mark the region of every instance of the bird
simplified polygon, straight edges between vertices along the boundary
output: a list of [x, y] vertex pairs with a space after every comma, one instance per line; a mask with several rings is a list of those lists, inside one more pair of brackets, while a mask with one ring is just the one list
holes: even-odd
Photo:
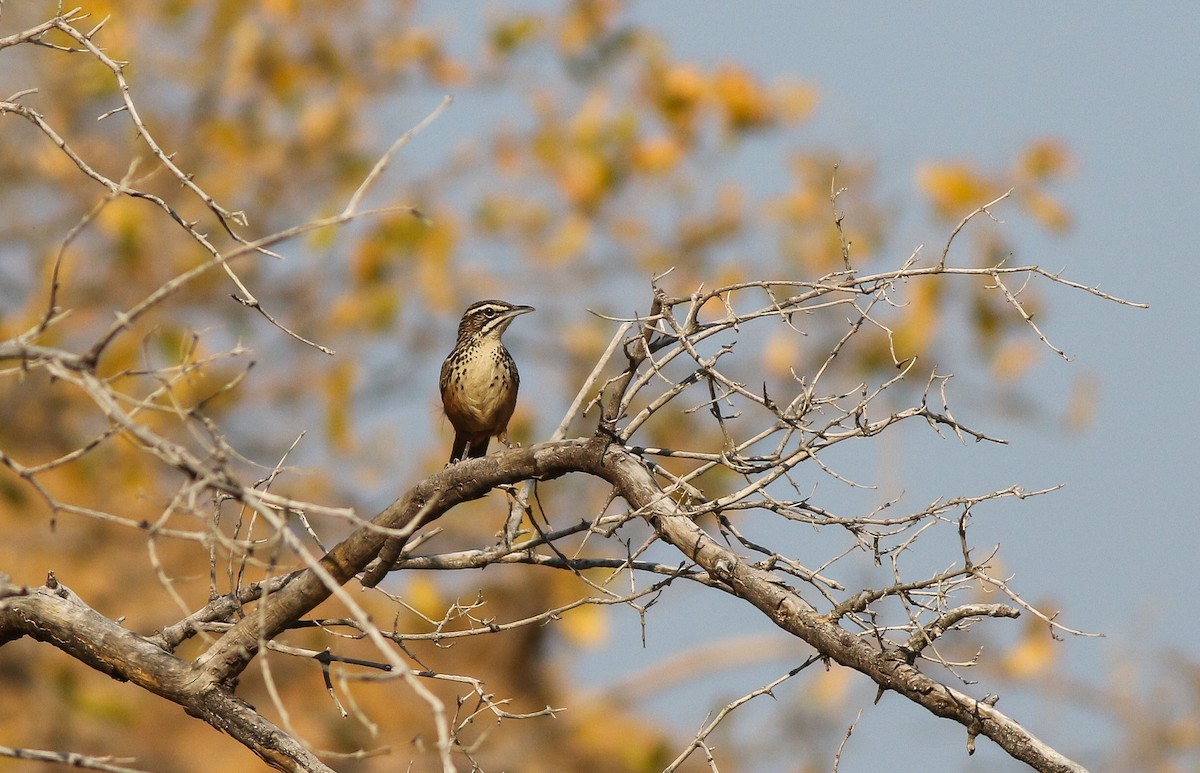
[[477, 301], [465, 310], [460, 321], [455, 345], [442, 364], [439, 385], [444, 412], [456, 432], [449, 463], [453, 464], [466, 458], [477, 458], [486, 455], [490, 439], [495, 435], [507, 444], [507, 428], [515, 407], [520, 381], [517, 365], [502, 342], [502, 335], [516, 317], [534, 311], [533, 307], [493, 299]]
[[[442, 364], [439, 385], [444, 410], [455, 431], [455, 438], [448, 467], [465, 458], [478, 458], [486, 454], [491, 437], [498, 436], [507, 444], [507, 427], [515, 407], [520, 380], [517, 366], [500, 338], [515, 317], [536, 310], [531, 306], [514, 304], [495, 299], [476, 302], [466, 309], [460, 321], [455, 346]], [[403, 551], [408, 537], [389, 537], [380, 549], [378, 562], [364, 573], [360, 581], [364, 588], [375, 587], [390, 571]]]

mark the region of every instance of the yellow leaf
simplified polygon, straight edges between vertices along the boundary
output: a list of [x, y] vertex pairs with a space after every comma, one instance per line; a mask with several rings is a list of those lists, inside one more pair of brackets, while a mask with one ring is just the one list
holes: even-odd
[[602, 607], [584, 605], [564, 613], [562, 619], [562, 630], [570, 642], [578, 646], [597, 647], [606, 641], [609, 629], [607, 615]]
[[356, 375], [355, 369], [352, 361], [344, 361], [335, 366], [327, 373], [324, 384], [326, 405], [325, 420], [326, 433], [332, 445], [340, 451], [347, 451], [353, 442], [352, 429], [352, 392]]
[[772, 107], [766, 93], [753, 75], [740, 67], [729, 65], [719, 68], [714, 77], [714, 89], [717, 101], [724, 110], [724, 116], [726, 127], [735, 130], [745, 130], [759, 128], [770, 124], [774, 119]]
[[395, 230], [382, 227], [358, 242], [350, 260], [350, 274], [356, 287], [368, 285], [385, 280], [388, 270], [395, 264], [397, 255], [402, 247], [401, 240], [393, 238]]
[[714, 284], [720, 286], [724, 286], [736, 284], [740, 282], [748, 280], [747, 272], [747, 268], [742, 262], [736, 261], [725, 262], [716, 267], [715, 271], [712, 275]]
[[1053, 639], [1043, 624], [1032, 624], [1025, 627], [1020, 641], [1005, 656], [1002, 662], [1002, 667], [1006, 675], [1015, 679], [1031, 679], [1043, 674], [1053, 665], [1056, 655]]
[[470, 73], [468, 67], [462, 62], [445, 55], [441, 55], [427, 64], [427, 71], [432, 81], [443, 87], [458, 87], [464, 85], [469, 79]]
[[698, 115], [698, 108], [707, 97], [709, 85], [704, 76], [695, 66], [687, 64], [675, 64], [671, 66], [652, 68], [645, 82], [644, 87], [654, 105], [667, 123], [677, 133], [687, 137], [695, 131]]
[[708, 87], [706, 79], [694, 65], [686, 64], [679, 64], [666, 69], [663, 75], [661, 84], [663, 97], [672, 105], [681, 106], [689, 106], [699, 102], [705, 97]]
[[273, 20], [279, 22], [293, 22], [299, 15], [299, 5], [298, 0], [264, 0], [263, 5], [263, 9], [267, 15], [273, 17]]
[[116, 374], [135, 369], [140, 365], [144, 365], [143, 356], [144, 355], [142, 337], [131, 332], [115, 337], [105, 350], [97, 366], [97, 374], [103, 378], [109, 378]]
[[980, 282], [973, 287], [971, 302], [971, 320], [970, 329], [974, 331], [981, 346], [988, 351], [994, 351], [1008, 314], [1008, 306], [998, 290], [988, 286], [986, 282]]
[[589, 93], [583, 104], [570, 122], [571, 140], [577, 145], [586, 147], [595, 145], [602, 137], [606, 125], [609, 120], [611, 103], [608, 93], [602, 89], [597, 89]]
[[1085, 374], [1076, 379], [1066, 414], [1066, 424], [1069, 430], [1082, 431], [1090, 427], [1094, 420], [1098, 399], [1098, 385], [1096, 377], [1092, 374]]
[[459, 227], [456, 216], [449, 212], [439, 212], [434, 218], [432, 227], [426, 228], [418, 244], [418, 262], [419, 282], [423, 298], [432, 309], [445, 310], [455, 306], [454, 289], [451, 282], [447, 282], [448, 267], [458, 242]]
[[507, 131], [500, 129], [497, 134], [492, 149], [492, 155], [497, 171], [503, 174], [513, 175], [521, 170], [525, 157], [525, 150], [522, 139]]
[[393, 324], [400, 306], [400, 294], [394, 282], [376, 284], [356, 291], [348, 298], [354, 305], [354, 321], [358, 326], [375, 331], [387, 331]]
[[[39, 142], [22, 151], [32, 156], [37, 172], [47, 179], [72, 179], [72, 175], [78, 174], [78, 168], [71, 159], [56, 146], [48, 142]], [[128, 201], [122, 198], [113, 201]]]
[[346, 293], [335, 298], [329, 307], [327, 321], [331, 330], [339, 332], [351, 328], [357, 324], [359, 317], [359, 310], [357, 296], [353, 293]]
[[849, 669], [835, 665], [820, 672], [813, 685], [813, 694], [819, 704], [825, 707], [835, 707], [843, 704], [852, 682], [851, 676], [854, 672]]
[[1037, 359], [1038, 349], [1038, 344], [1027, 340], [1011, 341], [1003, 345], [992, 361], [992, 372], [997, 380], [1010, 382], [1018, 380], [1025, 375]]
[[646, 242], [652, 234], [652, 230], [646, 220], [633, 215], [627, 216], [616, 215], [610, 218], [609, 230], [614, 238], [631, 249]]
[[232, 100], [237, 101], [246, 98], [257, 84], [264, 38], [267, 32], [258, 19], [247, 16], [239, 20], [228, 37], [229, 43], [225, 81], [222, 85], [222, 93]]
[[584, 0], [570, 4], [562, 19], [559, 34], [559, 45], [562, 52], [569, 57], [582, 54], [592, 45], [593, 41], [606, 33], [612, 25], [612, 21], [621, 9], [621, 3], [616, 0]]
[[392, 42], [403, 60], [409, 62], [429, 62], [441, 55], [442, 44], [437, 35], [428, 28], [411, 27], [400, 38]]
[[673, 745], [667, 745], [661, 731], [653, 722], [640, 721], [622, 705], [615, 705], [606, 701], [593, 701], [577, 707], [569, 718], [564, 714], [564, 722], [569, 723], [569, 737], [574, 748], [582, 749], [579, 759], [592, 759], [613, 760], [608, 766], [589, 764], [588, 769], [615, 769], [633, 771], [658, 771], [664, 769], [676, 754]]
[[1035, 190], [1024, 191], [1021, 201], [1025, 208], [1039, 223], [1052, 232], [1061, 233], [1069, 230], [1072, 224], [1071, 214], [1055, 199], [1045, 194]]
[[594, 209], [601, 201], [610, 188], [613, 178], [611, 171], [605, 160], [596, 153], [578, 150], [569, 153], [562, 161], [557, 172], [558, 183], [564, 195], [574, 207], [586, 210]]
[[146, 212], [141, 201], [125, 197], [111, 200], [100, 212], [96, 220], [100, 226], [113, 240], [118, 256], [135, 266], [145, 254], [145, 243], [149, 228]]
[[819, 97], [817, 89], [811, 85], [790, 80], [783, 80], [775, 85], [772, 89], [773, 100], [781, 118], [791, 123], [798, 123], [808, 118], [815, 109], [819, 101]]
[[505, 57], [512, 55], [528, 45], [541, 35], [544, 25], [544, 21], [542, 17], [536, 14], [528, 13], [521, 13], [503, 19], [498, 23], [494, 24], [489, 32], [490, 51], [494, 55]]
[[771, 332], [767, 338], [763, 351], [763, 362], [768, 373], [775, 376], [791, 378], [793, 370], [800, 371], [799, 365], [800, 349], [798, 342], [799, 334], [789, 328], [783, 327], [778, 327]]
[[571, 213], [565, 218], [551, 236], [538, 249], [538, 255], [557, 262], [578, 256], [586, 245], [591, 231], [591, 219], [578, 213]]
[[823, 215], [827, 216], [832, 212], [827, 192], [822, 192], [810, 187], [797, 187], [776, 201], [774, 208], [782, 218], [795, 224], [803, 224]]
[[1061, 140], [1045, 138], [1032, 142], [1021, 158], [1019, 164], [1019, 173], [1022, 178], [1032, 181], [1040, 181], [1050, 177], [1062, 175], [1068, 171], [1072, 161], [1069, 151]]
[[587, 321], [581, 321], [574, 323], [568, 323], [559, 327], [559, 344], [570, 356], [583, 360], [592, 359], [602, 351], [608, 342], [608, 337], [600, 327]]
[[345, 113], [330, 101], [319, 100], [305, 104], [297, 120], [300, 139], [306, 144], [312, 146], [336, 146], [343, 141], [341, 135], [344, 129], [343, 118]]
[[922, 355], [927, 352], [937, 331], [939, 319], [939, 303], [941, 284], [935, 281], [926, 281], [911, 286], [911, 292], [904, 307], [902, 320], [893, 327], [893, 340], [897, 358], [903, 359]]
[[929, 197], [939, 217], [960, 218], [995, 197], [990, 192], [995, 188], [983, 175], [966, 163], [925, 164], [918, 172], [918, 183], [925, 194]]
[[684, 149], [679, 141], [671, 137], [658, 137], [641, 140], [633, 149], [633, 164], [635, 168], [653, 174], [660, 174], [670, 171], [678, 165], [684, 154]]
[[447, 603], [437, 584], [427, 575], [417, 574], [408, 574], [408, 582], [403, 592], [403, 597], [406, 604], [421, 614], [429, 618], [438, 619], [445, 614]]

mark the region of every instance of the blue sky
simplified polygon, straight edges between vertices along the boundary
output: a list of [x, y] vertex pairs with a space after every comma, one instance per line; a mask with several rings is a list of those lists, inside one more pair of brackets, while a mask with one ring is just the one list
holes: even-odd
[[[1200, 636], [1193, 594], [1198, 509], [1194, 492], [1197, 326], [1191, 270], [1200, 230], [1200, 13], [1186, 4], [1007, 3], [835, 4], [646, 0], [629, 5], [628, 20], [663, 36], [674, 58], [703, 64], [737, 61], [770, 82], [785, 75], [816, 85], [822, 98], [813, 119], [778, 138], [754, 144], [721, 171], [759, 194], [782, 187], [781, 154], [794, 147], [833, 148], [876, 165], [882, 196], [906, 208], [887, 240], [897, 266], [918, 243], [940, 248], [948, 232], [925, 219], [914, 173], [922, 161], [964, 159], [991, 170], [1005, 168], [1033, 139], [1059, 137], [1073, 153], [1074, 172], [1054, 190], [1074, 215], [1074, 229], [1064, 237], [1049, 237], [1026, 220], [1015, 205], [998, 213], [1018, 251], [1013, 260], [1061, 270], [1072, 279], [1151, 306], [1142, 311], [1047, 287], [1043, 330], [1072, 357], [1068, 363], [1047, 354], [1023, 388], [1025, 398], [1045, 409], [1020, 422], [985, 408], [976, 424], [1011, 441], [1003, 448], [964, 447], [920, 433], [906, 433], [879, 452], [879, 478], [902, 483], [911, 503], [1017, 485], [1030, 489], [1064, 484], [1053, 496], [988, 507], [974, 522], [979, 546], [998, 545], [1015, 587], [1031, 602], [1062, 610], [1064, 623], [1106, 638], [1069, 638], [1056, 646], [1066, 673], [1099, 689], [1110, 687], [1120, 666], [1144, 698], [1152, 685], [1170, 681], [1156, 654], [1189, 651]], [[684, 591], [652, 611], [644, 650], [637, 616], [615, 612], [609, 646], [566, 661], [578, 683], [600, 689], [663, 662], [689, 646], [768, 629], [755, 611], [713, 600], [711, 593]], [[863, 719], [843, 755], [840, 770], [1022, 770], [984, 739], [974, 759], [965, 756], [963, 730], [892, 695], [872, 707], [873, 692], [861, 677]], [[1110, 717], [1067, 709], [1032, 691], [1004, 689], [999, 707], [1060, 750], [1097, 771], [1122, 728]], [[723, 702], [761, 686], [810, 654], [797, 642], [795, 658], [729, 671], [664, 692], [641, 707], [689, 735]], [[471, 136], [473, 119], [496, 109], [465, 93], [421, 142], [434, 146]], [[753, 740], [756, 722], [793, 710], [804, 689], [787, 685], [739, 711], [733, 726]], [[1066, 432], [1060, 422], [1076, 380], [1094, 377], [1099, 396], [1093, 424], [1084, 432]], [[427, 7], [427, 16], [469, 38], [486, 16]], [[753, 770], [794, 769], [766, 741]], [[994, 621], [986, 630], [1010, 641], [1020, 626]], [[998, 684], [984, 682], [968, 689], [981, 697]]]
[[[664, 37], [676, 58], [707, 64], [738, 61], [770, 81], [785, 74], [816, 85], [822, 98], [812, 121], [750, 149], [721, 171], [748, 186], [781, 187], [780, 153], [808, 143], [874, 161], [887, 200], [908, 202], [909, 210], [888, 239], [897, 264], [918, 244], [941, 245], [947, 234], [921, 217], [914, 170], [924, 161], [960, 158], [1002, 168], [1034, 138], [1062, 138], [1076, 160], [1073, 174], [1055, 190], [1076, 217], [1072, 233], [1056, 239], [1037, 231], [1013, 209], [997, 213], [1009, 222], [1018, 260], [1063, 270], [1067, 277], [1149, 305], [1147, 312], [1118, 306], [1082, 294], [1049, 290], [1044, 330], [1073, 359], [1067, 363], [1048, 355], [1025, 387], [1028, 397], [1047, 408], [1032, 421], [1007, 422], [997, 413], [982, 412], [982, 427], [1011, 441], [1003, 448], [963, 447], [918, 433], [902, 434], [875, 459], [882, 480], [901, 481], [911, 503], [1019, 484], [1031, 489], [1063, 484], [1063, 490], [1045, 498], [987, 508], [975, 521], [979, 545], [998, 543], [1014, 584], [1029, 600], [1062, 609], [1065, 624], [1107, 635], [1057, 644], [1065, 671], [1090, 684], [1107, 688], [1118, 664], [1136, 664], [1131, 681], [1148, 678], [1142, 693], [1168, 676], [1154, 670], [1160, 652], [1192, 652], [1200, 635], [1194, 591], [1198, 510], [1195, 491], [1198, 330], [1191, 268], [1200, 238], [1200, 15], [1192, 4], [1036, 3], [811, 4], [775, 0], [736, 4], [704, 0], [642, 0], [629, 5], [628, 20]], [[607, 647], [564, 662], [580, 685], [599, 689], [665, 661], [690, 645], [741, 639], [743, 633], [773, 633], [757, 612], [707, 593], [682, 591], [651, 611], [645, 649], [636, 616], [617, 610]], [[873, 690], [859, 677], [863, 718], [843, 756], [841, 770], [1020, 770], [984, 739], [972, 760], [963, 754], [964, 731], [891, 694], [872, 707]], [[643, 704], [644, 711], [688, 736], [723, 702], [757, 688], [810, 654], [797, 641], [794, 657], [721, 672], [666, 691]], [[1050, 706], [1037, 693], [1004, 690], [999, 707], [1060, 750], [1099, 771], [1117, 726], [1107, 717]], [[479, 130], [473, 121], [495, 108], [465, 95], [405, 152], [413, 166]], [[730, 726], [754, 741], [753, 721], [786, 714], [803, 695], [804, 676], [737, 712]], [[1094, 376], [1100, 390], [1094, 424], [1083, 433], [1065, 432], [1058, 420], [1076, 378]], [[460, 31], [480, 25], [483, 5], [432, 6], [424, 12]], [[434, 422], [434, 359], [424, 371], [402, 374], [421, 396], [417, 410]], [[787, 757], [763, 748], [753, 770], [790, 770]], [[981, 696], [997, 686], [984, 679], [972, 692]], [[432, 107], [413, 103], [416, 119]], [[369, 367], [394, 368], [383, 356]], [[395, 496], [395, 479], [386, 479], [387, 496]]]
[[[1071, 380], [1086, 372], [1098, 379], [1099, 401], [1093, 426], [1083, 433], [1065, 433], [1057, 423], [987, 424], [1012, 442], [999, 453], [960, 449], [930, 468], [922, 440], [905, 440], [896, 464], [916, 502], [926, 495], [978, 492], [984, 485], [1066, 486], [1061, 492], [1039, 500], [1001, 506], [980, 521], [978, 534], [998, 543], [1016, 584], [1030, 600], [1053, 602], [1070, 625], [1107, 634], [1105, 639], [1070, 639], [1059, 646], [1068, 672], [1096, 686], [1108, 686], [1115, 664], [1158, 651], [1186, 651], [1200, 634], [1192, 592], [1175, 593], [1193, 587], [1198, 508], [1194, 492], [1197, 329], [1192, 276], [1200, 206], [1200, 14], [1183, 4], [993, 4], [927, 3], [922, 5], [680, 2], [635, 3], [629, 16], [665, 36], [675, 57], [704, 63], [737, 60], [769, 80], [786, 73], [817, 85], [822, 95], [818, 112], [789, 142], [809, 141], [875, 159], [885, 193], [916, 201], [915, 170], [920, 161], [964, 157], [995, 168], [1005, 165], [1032, 139], [1051, 135], [1065, 140], [1075, 158], [1075, 172], [1057, 191], [1075, 215], [1075, 228], [1066, 238], [1049, 238], [1011, 218], [1020, 262], [1034, 262], [1152, 307], [1144, 312], [1069, 293], [1051, 292], [1045, 332], [1072, 356], [1070, 364], [1047, 356], [1025, 389], [1030, 397], [1061, 413]], [[963, 732], [890, 695], [876, 708], [869, 707], [842, 761], [841, 770], [894, 769], [1015, 769], [985, 740], [973, 760], [963, 754]], [[1018, 691], [1003, 694], [1000, 707], [1065, 752], [1098, 769], [1115, 728], [1097, 714], [1062, 712]], [[617, 666], [644, 667], [688, 637], [705, 640], [706, 598], [653, 625], [651, 650], [640, 654], [635, 620], [624, 619], [610, 651], [587, 658], [600, 682]], [[682, 690], [649, 706], [685, 729], [703, 720], [704, 698]], [[708, 697], [728, 699], [785, 670], [778, 667], [738, 672], [716, 681]], [[945, 238], [915, 217], [891, 238], [896, 250]], [[751, 157], [746, 160], [746, 182], [771, 174]], [[768, 754], [760, 769], [789, 769]], [[766, 699], [765, 712], [781, 710]]]

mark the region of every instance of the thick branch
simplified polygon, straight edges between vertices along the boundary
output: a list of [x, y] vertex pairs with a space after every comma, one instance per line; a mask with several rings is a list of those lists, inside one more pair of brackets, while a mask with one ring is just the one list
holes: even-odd
[[[379, 554], [389, 536], [379, 527], [396, 530], [429, 523], [459, 504], [482, 497], [498, 485], [531, 479], [548, 480], [575, 471], [587, 471], [594, 467], [603, 453], [605, 440], [593, 438], [589, 440], [568, 440], [511, 450], [479, 459], [465, 461], [447, 468], [423, 480], [373, 519], [372, 524], [360, 528], [321, 559], [320, 566], [337, 584], [344, 584], [361, 571]], [[234, 677], [246, 667], [264, 642], [286, 629], [330, 596], [334, 590], [315, 571], [305, 570], [283, 589], [265, 599], [260, 610], [240, 621], [201, 657], [199, 662], [212, 677], [220, 681]], [[419, 516], [420, 524], [413, 523]]]
[[28, 588], [12, 585], [0, 576], [0, 644], [25, 636], [53, 645], [83, 663], [117, 680], [130, 682], [183, 707], [187, 713], [232, 736], [273, 767], [287, 771], [333, 772], [308, 750], [228, 690], [212, 681], [201, 669], [164, 651], [153, 643], [93, 610], [70, 590], [53, 580], [41, 588]]
[[882, 688], [898, 692], [938, 716], [951, 719], [992, 739], [1013, 757], [1041, 771], [1080, 773], [1083, 768], [1046, 745], [1015, 721], [988, 705], [946, 686], [911, 667], [896, 653], [880, 652], [871, 643], [826, 620], [793, 590], [780, 583], [775, 574], [753, 567], [705, 533], [679, 505], [664, 495], [648, 469], [633, 455], [611, 447], [598, 466], [588, 470], [612, 482], [631, 506], [638, 508], [660, 535], [716, 578], [725, 581], [736, 595], [748, 601], [783, 629], [812, 645], [820, 654], [869, 676]]
[[[665, 494], [641, 459], [625, 448], [599, 437], [556, 442], [518, 449], [454, 465], [426, 479], [325, 556], [320, 565], [339, 583], [346, 582], [372, 560], [388, 537], [378, 528], [403, 529], [419, 516], [425, 524], [460, 503], [483, 496], [496, 485], [528, 479], [552, 479], [570, 472], [585, 472], [610, 482], [637, 513], [647, 520], [663, 538], [785, 630], [811, 645], [822, 655], [866, 675], [884, 689], [898, 692], [938, 716], [952, 719], [971, 731], [991, 738], [1012, 756], [1041, 771], [1078, 773], [1084, 768], [1065, 758], [995, 708], [934, 680], [907, 663], [901, 650], [881, 651], [869, 640], [855, 635], [827, 619], [771, 572], [754, 567], [706, 533], [681, 506]], [[280, 591], [266, 598], [259, 613], [246, 616], [200, 660], [207, 674], [219, 681], [239, 674], [263, 642], [281, 632], [328, 597], [332, 591], [313, 571], [306, 570]]]

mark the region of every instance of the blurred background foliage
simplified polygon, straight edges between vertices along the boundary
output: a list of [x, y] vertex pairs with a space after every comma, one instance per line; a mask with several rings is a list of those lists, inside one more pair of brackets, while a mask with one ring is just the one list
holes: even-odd
[[[247, 213], [247, 239], [339, 211], [384, 149], [451, 93], [457, 102], [404, 149], [368, 203], [414, 205], [421, 215], [391, 214], [308, 235], [277, 248], [287, 260], [241, 259], [236, 270], [267, 309], [289, 328], [338, 352], [331, 357], [298, 343], [231, 298], [237, 289], [217, 270], [191, 283], [107, 350], [100, 371], [137, 396], [155, 393], [164, 406], [203, 407], [238, 451], [248, 479], [263, 478], [304, 431], [274, 491], [372, 514], [445, 459], [449, 433], [436, 410], [435, 375], [462, 308], [480, 297], [501, 297], [539, 307], [508, 334], [526, 384], [512, 433], [525, 443], [548, 435], [613, 332], [585, 309], [626, 317], [649, 308], [648, 278], [673, 268], [662, 284], [674, 293], [756, 279], [814, 279], [843, 265], [832, 187], [856, 270], [895, 269], [915, 246], [888, 240], [897, 218], [918, 213], [938, 235], [1011, 187], [1019, 209], [1052, 234], [1070, 229], [1071, 215], [1053, 189], [1072, 166], [1069, 150], [1053, 138], [1034, 140], [1003, 169], [983, 169], [968, 159], [931, 159], [913, 174], [923, 202], [884, 202], [873, 192], [874, 160], [806, 143], [805, 122], [820, 106], [820, 91], [800, 74], [771, 80], [730, 60], [713, 67], [676, 59], [656, 31], [629, 24], [618, 0], [585, 0], [542, 11], [456, 10], [413, 2], [87, 1], [84, 9], [107, 23], [96, 39], [125, 69], [142, 120], [175, 162], [224, 207]], [[82, 350], [123, 310], [207, 256], [176, 224], [145, 200], [114, 198], [71, 241], [65, 237], [106, 195], [33, 126], [4, 115], [0, 130], [0, 338], [32, 328], [47, 310], [52, 269], [61, 250], [59, 305], [71, 313], [44, 335], [46, 345]], [[576, 691], [570, 651], [604, 639], [606, 611], [585, 606], [555, 624], [412, 650], [439, 671], [476, 675], [518, 712], [569, 704], [557, 720], [479, 724], [484, 769], [554, 770], [567, 757], [581, 770], [657, 770], [681, 748], [666, 723], [647, 723], [632, 705]], [[41, 583], [48, 566], [99, 610], [147, 633], [178, 618], [234, 582], [227, 568], [193, 542], [158, 538], [93, 517], [51, 517], [42, 500], [6, 470], [0, 472], [0, 559], [18, 582]], [[140, 765], [162, 772], [253, 767], [244, 749], [135, 688], [114, 683], [31, 642], [18, 642], [0, 657], [2, 735], [25, 745], [136, 756]], [[206, 209], [157, 166], [120, 112], [113, 75], [90, 56], [23, 44], [0, 52], [0, 97], [36, 86], [24, 99], [95, 169], [167, 199], [222, 248], [234, 245]], [[936, 364], [941, 350], [972, 352], [1000, 387], [1018, 382], [1040, 355], [1037, 343], [982, 280], [963, 298], [938, 282], [925, 282], [889, 313], [898, 354]], [[397, 701], [394, 685], [355, 684], [353, 698], [378, 727], [336, 715], [314, 666], [270, 653], [271, 667], [299, 732], [320, 748], [343, 752], [392, 746], [400, 757], [334, 760], [341, 770], [383, 770], [412, 755], [425, 764], [433, 735], [420, 700]], [[497, 566], [467, 578], [417, 574], [391, 581], [413, 610], [400, 612], [401, 629], [421, 632], [452, 603], [483, 599], [479, 617], [512, 621], [587, 594], [586, 586], [568, 573]], [[96, 438], [107, 426], [84, 396], [38, 375], [9, 372], [0, 384], [0, 445], [25, 465], [48, 461]], [[119, 439], [38, 478], [59, 499], [137, 522], [158, 520], [179, 476]], [[784, 381], [844, 332], [833, 326], [801, 336], [777, 333], [749, 348], [765, 381]], [[438, 547], [477, 546], [500, 528], [502, 505], [485, 502], [443, 522]], [[790, 171], [786, 189], [765, 190], [731, 173], [734, 161], [772, 136], [789, 148], [771, 162]], [[977, 221], [954, 249], [956, 265], [995, 265], [1013, 250], [1001, 231]], [[875, 330], [842, 356], [859, 379], [895, 371], [885, 335]], [[53, 16], [54, 2], [5, 4], [0, 37]], [[651, 442], [667, 447], [706, 429], [681, 420], [653, 424]], [[1007, 667], [1024, 675], [1049, 667], [1045, 656], [1016, 644]], [[816, 705], [836, 705], [845, 689], [828, 675], [807, 689]], [[145, 420], [185, 441], [192, 430], [169, 410]], [[242, 693], [261, 708], [269, 703], [257, 671], [246, 675]], [[585, 499], [556, 490], [542, 492], [548, 513]], [[199, 532], [205, 525], [183, 510], [167, 519]], [[292, 643], [323, 648], [321, 636], [300, 631]], [[148, 382], [140, 373], [168, 367], [171, 379]], [[347, 639], [343, 654], [370, 657], [369, 650]], [[372, 597], [382, 623], [395, 612]], [[324, 523], [329, 540], [344, 526]], [[436, 683], [444, 698], [460, 691]]]

